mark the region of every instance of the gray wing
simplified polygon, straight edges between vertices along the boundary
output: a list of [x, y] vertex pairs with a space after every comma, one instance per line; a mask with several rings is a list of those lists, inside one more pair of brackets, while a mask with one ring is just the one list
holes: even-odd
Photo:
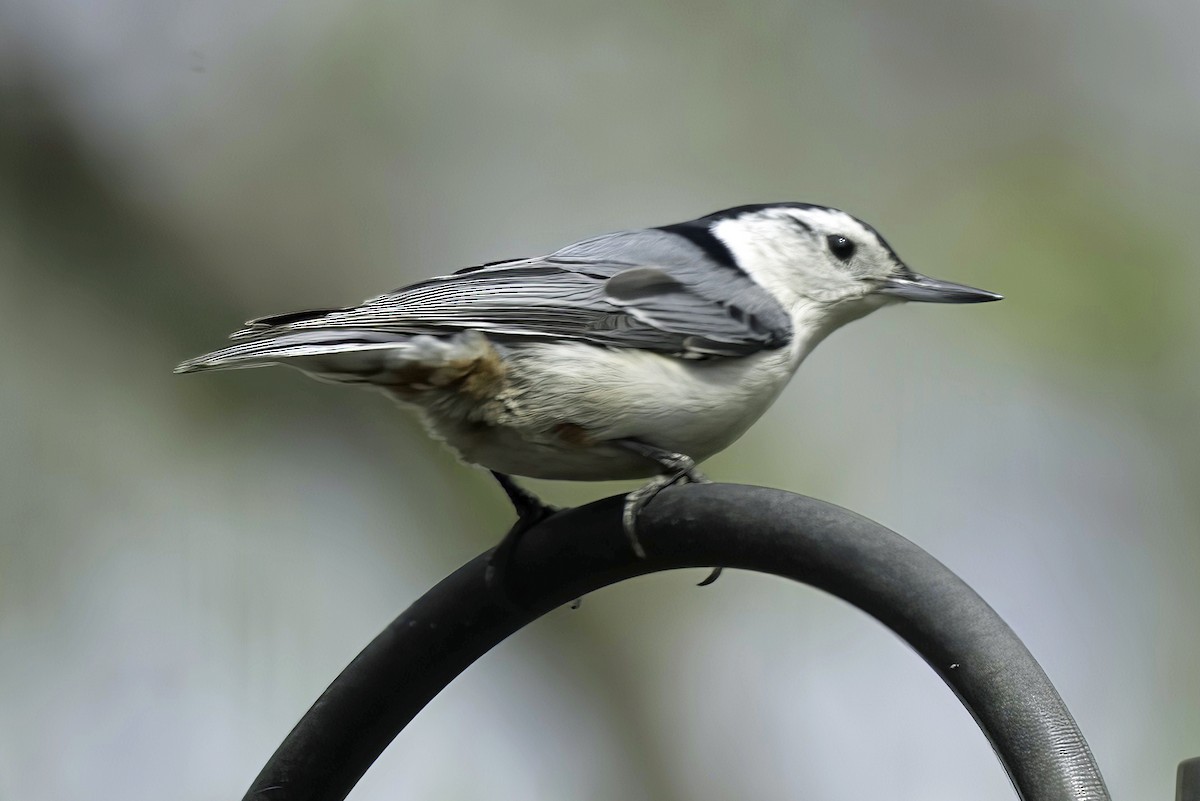
[[786, 345], [791, 339], [790, 319], [781, 305], [740, 271], [711, 261], [700, 249], [677, 235], [651, 229], [608, 235], [573, 245], [550, 256], [475, 267], [404, 287], [351, 308], [287, 314], [253, 321], [233, 338], [255, 338], [308, 329], [343, 329], [415, 334], [477, 330], [498, 341], [572, 340], [613, 347], [635, 348], [688, 357], [738, 356]]

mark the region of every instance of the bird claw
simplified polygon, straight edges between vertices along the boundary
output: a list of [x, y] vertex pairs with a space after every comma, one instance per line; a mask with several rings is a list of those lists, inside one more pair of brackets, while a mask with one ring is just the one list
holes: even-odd
[[[634, 555], [643, 560], [647, 555], [637, 532], [637, 519], [642, 510], [663, 490], [668, 487], [687, 483], [712, 483], [696, 467], [694, 460], [685, 455], [666, 451], [634, 441], [621, 441], [620, 444], [654, 461], [662, 467], [662, 472], [644, 485], [627, 494], [622, 513], [622, 525]], [[484, 576], [487, 587], [498, 588], [511, 599], [512, 590], [507, 579], [508, 569], [517, 544], [526, 532], [557, 512], [558, 508], [544, 503], [535, 495], [516, 484], [509, 476], [493, 471], [494, 476], [504, 489], [518, 514], [518, 519], [488, 558]], [[720, 576], [722, 568], [717, 567], [699, 586], [708, 586]]]
[[646, 553], [637, 534], [637, 518], [642, 510], [663, 490], [671, 486], [687, 483], [712, 483], [695, 466], [694, 460], [682, 454], [666, 454], [659, 462], [671, 472], [655, 477], [641, 487], [630, 492], [626, 497], [622, 518], [624, 531], [637, 558], [646, 558]]
[[[646, 553], [637, 534], [637, 518], [641, 511], [665, 488], [684, 483], [712, 483], [696, 469], [694, 465], [682, 469], [673, 476], [659, 476], [627, 495], [622, 517], [624, 530], [634, 553], [639, 558], [646, 559]], [[717, 566], [698, 586], [702, 587], [710, 585], [720, 577], [723, 568]]]
[[559, 508], [544, 503], [535, 495], [519, 486], [506, 475], [492, 471], [494, 475], [508, 496], [518, 514], [518, 518], [501, 541], [489, 555], [484, 574], [485, 583], [490, 588], [498, 588], [511, 599], [512, 589], [507, 578], [509, 569], [515, 549], [526, 532], [559, 511]]
[[[615, 443], [655, 462], [663, 469], [661, 473], [646, 484], [627, 495], [622, 517], [623, 528], [635, 555], [639, 558], [646, 558], [646, 553], [637, 533], [637, 519], [641, 511], [666, 487], [684, 483], [712, 483], [696, 467], [695, 461], [687, 455], [664, 450], [637, 440], [621, 440]], [[706, 586], [714, 582], [721, 574], [723, 568], [717, 567], [697, 586]]]

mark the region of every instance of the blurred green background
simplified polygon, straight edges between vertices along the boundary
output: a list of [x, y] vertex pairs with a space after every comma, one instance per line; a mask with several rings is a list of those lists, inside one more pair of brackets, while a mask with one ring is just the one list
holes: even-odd
[[[0, 4], [0, 753], [0, 799], [236, 799], [288, 729], [358, 648], [439, 577], [499, 538], [512, 513], [486, 474], [459, 465], [386, 400], [277, 369], [176, 378], [173, 364], [216, 346], [248, 316], [351, 301], [461, 265], [544, 252], [594, 232], [674, 222], [736, 204], [787, 199], [842, 206], [876, 225], [915, 269], [1005, 293], [1003, 304], [961, 308], [905, 306], [852, 325], [818, 348], [776, 407], [742, 441], [705, 467], [713, 478], [803, 491], [855, 509], [907, 535], [954, 568], [1006, 617], [1046, 668], [1084, 728], [1117, 799], [1171, 799], [1176, 761], [1200, 753], [1200, 422], [1200, 264], [1200, 53], [1194, 45], [1200, 6], [1183, 0], [836, 2], [397, 2], [290, 0], [3, 0]], [[543, 619], [474, 666], [407, 729], [352, 794], [353, 799], [1012, 799], [1011, 787], [968, 714], [923, 663], [871, 619], [810, 589], [736, 571], [702, 591], [695, 571], [636, 580]], [[579, 503], [629, 486], [534, 484], [552, 502]]]

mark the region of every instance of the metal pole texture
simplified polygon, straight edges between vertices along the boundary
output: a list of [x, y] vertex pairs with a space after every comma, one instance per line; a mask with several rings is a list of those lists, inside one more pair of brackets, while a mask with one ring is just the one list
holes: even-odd
[[1200, 801], [1200, 757], [1182, 761], [1179, 765], [1177, 771], [1177, 790], [1176, 801]]
[[495, 645], [544, 613], [599, 588], [639, 575], [677, 568], [722, 566], [779, 575], [825, 590], [873, 616], [906, 641], [936, 671], [979, 723], [1023, 801], [1101, 801], [1110, 798], [1090, 749], [1048, 677], [1011, 629], [970, 587], [930, 555], [898, 534], [845, 509], [788, 492], [738, 485], [710, 484], [674, 487], [663, 492], [640, 514], [639, 532], [647, 557], [636, 558], [621, 527], [622, 495], [559, 513], [530, 530], [517, 548], [507, 578], [513, 600], [485, 582], [486, 554], [476, 557], [428, 591], [373, 640], [335, 680], [288, 735], [243, 798], [256, 801], [333, 801], [343, 799], [389, 743], [438, 692]]

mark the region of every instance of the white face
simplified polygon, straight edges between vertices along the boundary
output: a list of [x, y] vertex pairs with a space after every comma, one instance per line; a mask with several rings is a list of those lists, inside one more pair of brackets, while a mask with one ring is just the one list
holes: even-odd
[[709, 231], [726, 245], [741, 268], [788, 309], [796, 330], [806, 334], [799, 338], [808, 348], [836, 328], [885, 305], [905, 301], [958, 304], [987, 302], [1002, 299], [995, 293], [918, 274], [908, 268], [873, 229], [847, 213], [831, 208], [794, 204], [757, 208], [735, 216], [716, 219]]
[[834, 209], [773, 207], [717, 222], [712, 229], [713, 234], [723, 241], [751, 277], [787, 305], [799, 304], [832, 309], [839, 306], [839, 312], [859, 316], [896, 299], [876, 293], [882, 280], [909, 274], [908, 269], [873, 231], [851, 215]]

